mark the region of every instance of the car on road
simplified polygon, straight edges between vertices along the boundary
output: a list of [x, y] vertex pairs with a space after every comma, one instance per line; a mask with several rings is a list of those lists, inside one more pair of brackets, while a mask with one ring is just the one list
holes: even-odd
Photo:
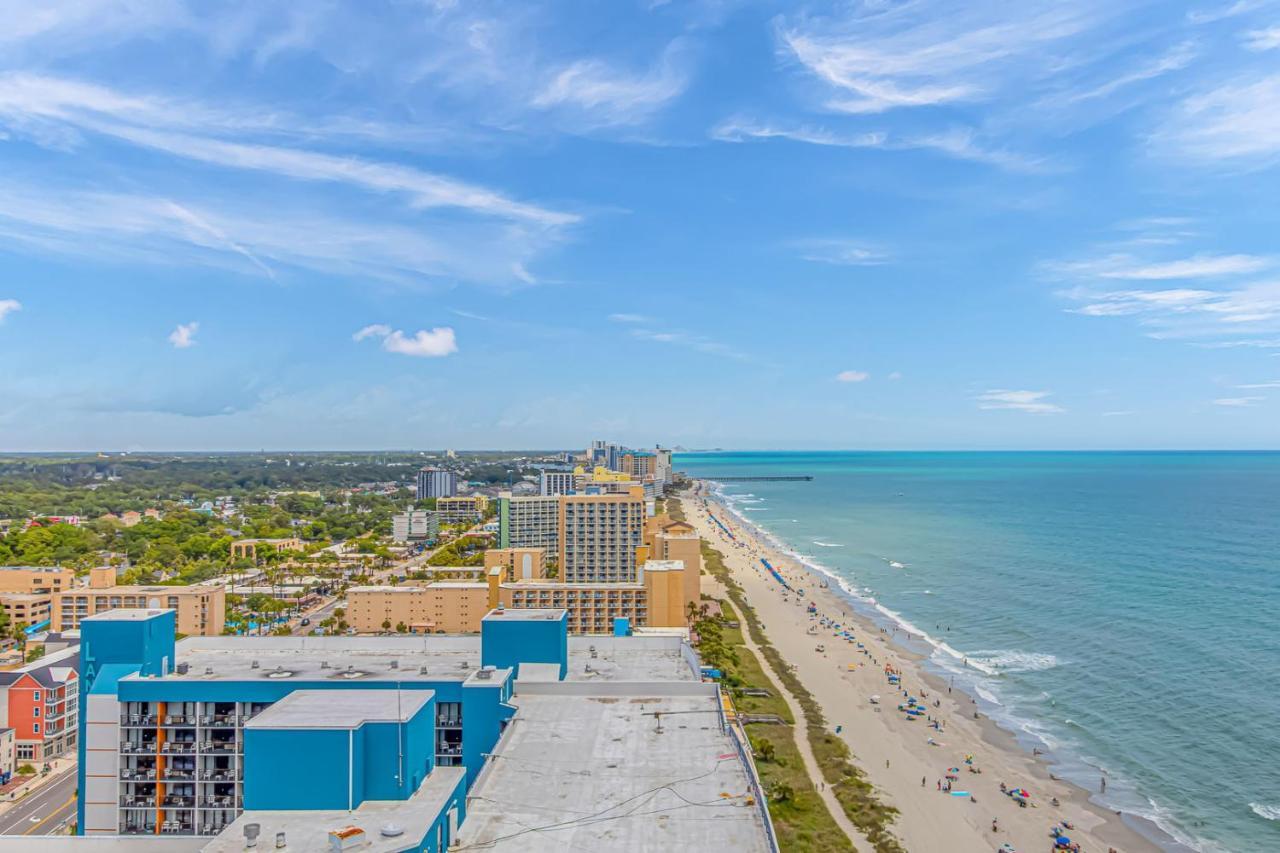
[[311, 624], [310, 618], [305, 617], [301, 619], [300, 625], [307, 626]]

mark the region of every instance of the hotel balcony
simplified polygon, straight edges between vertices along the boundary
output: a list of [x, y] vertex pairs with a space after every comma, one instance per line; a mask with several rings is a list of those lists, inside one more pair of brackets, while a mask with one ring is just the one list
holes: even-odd
[[122, 796], [120, 799], [120, 806], [126, 808], [141, 808], [154, 809], [156, 806], [156, 798], [153, 796], [148, 797], [130, 796]]

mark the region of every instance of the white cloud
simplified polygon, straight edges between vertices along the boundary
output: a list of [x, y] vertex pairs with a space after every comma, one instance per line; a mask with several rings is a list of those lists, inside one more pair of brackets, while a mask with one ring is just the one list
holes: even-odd
[[400, 284], [420, 284], [433, 280], [465, 281], [507, 286], [520, 280], [513, 275], [513, 263], [524, 263], [557, 241], [556, 231], [520, 223], [462, 219], [424, 213], [407, 221], [363, 221], [325, 212], [321, 204], [296, 205], [282, 199], [238, 198], [235, 202], [199, 203], [142, 195], [62, 189], [52, 182], [37, 186], [7, 184], [0, 178], [0, 243], [42, 253], [132, 263], [200, 264], [231, 268], [259, 276], [283, 265], [333, 275], [368, 277]]
[[[269, 130], [276, 120], [193, 104], [176, 104], [154, 96], [126, 94], [84, 82], [24, 74], [0, 75], [0, 119], [19, 130], [29, 129], [32, 122], [53, 123], [64, 131], [52, 137], [64, 141], [66, 131], [97, 133], [129, 142], [135, 145], [223, 168], [264, 172], [296, 180], [338, 183], [373, 192], [404, 194], [415, 209], [438, 207], [459, 208], [478, 214], [554, 227], [578, 222], [578, 216], [516, 201], [490, 189], [407, 166], [281, 146], [216, 139], [219, 133]], [[48, 127], [42, 127], [38, 140], [49, 136]]]
[[993, 410], [1014, 410], [1034, 414], [1051, 414], [1065, 411], [1061, 406], [1044, 401], [1052, 392], [1040, 391], [993, 389], [976, 396], [980, 409]]
[[889, 374], [887, 378], [894, 381], [902, 379], [903, 375], [900, 371], [894, 371]]
[[176, 328], [169, 334], [168, 339], [174, 348], [183, 349], [191, 347], [196, 344], [195, 335], [199, 328], [199, 323], [194, 321], [186, 324], [178, 324]]
[[927, 1], [900, 5], [872, 4], [852, 7], [856, 10], [845, 20], [806, 19], [780, 28], [779, 37], [785, 49], [833, 93], [825, 103], [830, 110], [862, 114], [897, 109], [989, 100], [1010, 81], [1024, 79], [1049, 62], [1054, 46], [1095, 26], [1097, 16], [1090, 4], [958, 4]]
[[1224, 161], [1232, 161], [1233, 165], [1266, 165], [1280, 155], [1280, 72], [1258, 78], [1243, 78], [1185, 97], [1153, 136], [1152, 143], [1157, 149], [1168, 151], [1180, 157], [1202, 161], [1209, 165], [1220, 165]]
[[1156, 262], [1139, 260], [1129, 255], [1117, 254], [1081, 261], [1048, 265], [1051, 271], [1075, 276], [1135, 280], [1165, 280], [1218, 277], [1247, 274], [1273, 267], [1273, 261], [1265, 257], [1243, 254], [1201, 254], [1186, 258]]
[[891, 259], [883, 252], [856, 241], [836, 239], [810, 239], [798, 241], [793, 244], [801, 253], [801, 258], [810, 261], [846, 266], [872, 266], [885, 264]]
[[5, 298], [7, 299], [0, 299], [0, 322], [3, 322], [6, 317], [11, 313], [19, 311], [23, 308], [21, 304], [17, 299]]
[[1186, 15], [1188, 22], [1197, 25], [1211, 23], [1243, 14], [1261, 7], [1268, 0], [1235, 0], [1235, 2], [1221, 4], [1213, 8], [1205, 8], [1200, 10], [1190, 11]]
[[364, 327], [353, 335], [353, 341], [362, 341], [370, 337], [381, 338], [383, 349], [389, 352], [416, 357], [443, 357], [458, 351], [454, 330], [449, 327], [438, 327], [427, 330], [420, 330], [410, 336], [399, 330], [395, 330], [384, 324], [373, 324]]
[[1121, 410], [1117, 411], [1108, 411], [1101, 414], [1102, 417], [1122, 417], [1134, 415], [1136, 413], [1132, 410]]
[[982, 163], [1015, 172], [1042, 172], [1047, 166], [1045, 159], [1025, 156], [1009, 150], [988, 147], [980, 142], [975, 132], [967, 128], [954, 128], [916, 136], [898, 137], [883, 131], [863, 131], [852, 133], [840, 133], [820, 126], [804, 125], [776, 125], [739, 117], [727, 120], [711, 130], [711, 138], [724, 142], [743, 142], [755, 140], [783, 139], [815, 145], [856, 149], [877, 149], [889, 151], [931, 150], [962, 160]]
[[1093, 88], [1073, 94], [1067, 98], [1067, 102], [1078, 102], [1106, 97], [1121, 89], [1136, 83], [1146, 81], [1186, 67], [1198, 56], [1199, 52], [1194, 43], [1186, 42], [1176, 46], [1155, 60], [1142, 65], [1127, 73], [1116, 76]]
[[1243, 37], [1244, 46], [1249, 50], [1257, 52], [1271, 51], [1280, 47], [1280, 26], [1274, 26], [1269, 28], [1249, 31]]
[[627, 313], [615, 313], [609, 315], [609, 320], [619, 323], [630, 324], [638, 324], [651, 322], [650, 318], [643, 315]]
[[1235, 385], [1235, 388], [1243, 390], [1274, 389], [1280, 388], [1280, 380], [1265, 382]]
[[592, 124], [603, 126], [638, 124], [648, 119], [659, 109], [684, 92], [688, 82], [687, 76], [677, 68], [678, 47], [673, 44], [651, 70], [638, 74], [620, 70], [602, 60], [594, 59], [579, 60], [558, 70], [532, 100], [532, 105], [541, 109], [571, 109], [579, 112]]
[[1224, 398], [1214, 399], [1213, 404], [1217, 406], [1233, 408], [1240, 408], [1251, 407], [1267, 398], [1259, 396], [1249, 396], [1247, 397]]
[[859, 383], [866, 380], [871, 376], [868, 372], [853, 370], [846, 370], [836, 374], [835, 380], [844, 383]]
[[646, 328], [632, 328], [630, 332], [632, 337], [641, 340], [684, 347], [697, 351], [739, 361], [750, 362], [755, 360], [752, 356], [726, 344], [708, 338], [704, 336], [682, 331], [657, 331]]

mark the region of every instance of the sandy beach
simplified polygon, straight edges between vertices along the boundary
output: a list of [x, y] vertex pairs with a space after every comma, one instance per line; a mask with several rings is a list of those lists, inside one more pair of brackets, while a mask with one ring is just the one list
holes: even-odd
[[[1023, 852], [1053, 850], [1052, 826], [1071, 825], [1063, 831], [1083, 851], [1136, 853], [1161, 850], [1113, 813], [1089, 803], [1086, 791], [1050, 776], [1046, 766], [985, 717], [978, 718], [971, 698], [921, 670], [920, 657], [896, 644], [893, 637], [854, 611], [837, 590], [824, 588], [822, 578], [772, 546], [719, 505], [703, 483], [696, 492], [682, 496], [685, 514], [702, 537], [720, 551], [772, 642], [820, 704], [831, 726], [836, 726], [883, 799], [901, 812], [892, 829], [908, 850], [988, 853], [1002, 849]], [[789, 592], [761, 565], [760, 558], [767, 558], [792, 588], [805, 590], [803, 597]], [[1002, 782], [1009, 789], [1024, 789], [1030, 794], [1026, 808], [1000, 790]], [[912, 719], [897, 707], [914, 697], [922, 711]], [[854, 634], [856, 643], [836, 636], [835, 623]], [[886, 667], [900, 674], [900, 685], [890, 684]], [[729, 529], [730, 536], [709, 518], [708, 509]], [[812, 601], [818, 613], [808, 612]]]

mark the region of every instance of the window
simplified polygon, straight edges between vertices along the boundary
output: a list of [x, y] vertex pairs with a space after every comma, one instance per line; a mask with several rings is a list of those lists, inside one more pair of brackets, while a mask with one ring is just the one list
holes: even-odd
[[33, 707], [33, 717], [40, 717], [40, 707], [41, 706], [37, 705]]
[[41, 701], [41, 691], [37, 690], [33, 690], [33, 701], [37, 703]]
[[38, 734], [40, 733], [40, 725], [37, 721], [37, 723], [33, 723], [33, 733]]

